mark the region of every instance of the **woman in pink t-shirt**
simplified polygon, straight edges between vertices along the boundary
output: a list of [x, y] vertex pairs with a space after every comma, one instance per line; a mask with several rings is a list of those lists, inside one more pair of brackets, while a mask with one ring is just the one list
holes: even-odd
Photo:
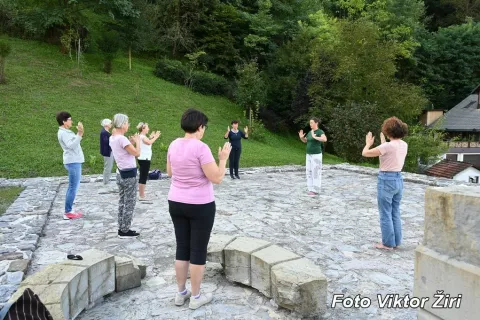
[[[380, 157], [380, 171], [378, 177], [377, 194], [377, 198], [379, 210], [381, 231], [382, 235], [382, 242], [375, 245], [376, 248], [390, 250], [399, 246], [402, 240], [402, 231], [400, 213], [400, 202], [402, 198], [403, 190], [403, 180], [401, 172], [404, 164], [408, 149], [408, 144], [401, 139], [408, 133], [408, 126], [396, 117], [392, 117], [385, 120], [382, 126], [381, 141], [381, 145], [373, 149], [370, 149], [374, 142], [374, 138], [370, 131], [366, 137], [366, 144], [363, 150], [362, 155], [366, 157]], [[385, 135], [391, 141], [385, 142]]]
[[[226, 163], [232, 147], [228, 141], [218, 152], [219, 164], [217, 165], [209, 147], [201, 141], [207, 127], [208, 117], [201, 112], [190, 108], [182, 115], [181, 126], [185, 133], [185, 137], [177, 139], [170, 144], [167, 156], [167, 174], [172, 177], [170, 190], [168, 195], [169, 211], [174, 225], [176, 240], [176, 256], [175, 267], [178, 291], [175, 296], [175, 304], [181, 306], [190, 298], [189, 308], [196, 309], [212, 300], [212, 294], [200, 295], [200, 287], [204, 272], [206, 260], [207, 248], [214, 222], [216, 208], [212, 183], [219, 184], [224, 179]], [[186, 282], [189, 268], [190, 268], [191, 292], [186, 289]]]

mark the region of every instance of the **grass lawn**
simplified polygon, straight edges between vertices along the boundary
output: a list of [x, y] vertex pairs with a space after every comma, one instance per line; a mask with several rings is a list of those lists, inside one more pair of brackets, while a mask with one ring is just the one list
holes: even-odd
[[[240, 119], [242, 128], [246, 123], [241, 108], [223, 97], [205, 96], [192, 92], [184, 87], [161, 80], [153, 75], [154, 60], [134, 59], [132, 72], [128, 71], [128, 59], [122, 55], [114, 61], [112, 75], [102, 73], [102, 61], [99, 55], [84, 54], [85, 60], [81, 76], [75, 62], [68, 55], [60, 54], [59, 47], [35, 41], [28, 41], [0, 36], [0, 40], [7, 41], [12, 47], [12, 51], [6, 62], [6, 75], [8, 83], [0, 87], [0, 177], [10, 178], [67, 175], [62, 163], [62, 151], [57, 140], [58, 125], [55, 119], [56, 112], [63, 110], [70, 112], [74, 122], [83, 121], [85, 131], [82, 147], [85, 155], [84, 174], [101, 173], [103, 169], [103, 159], [99, 152], [100, 121], [104, 118], [112, 118], [115, 113], [125, 113], [130, 117], [131, 127], [129, 134], [133, 134], [138, 121], [149, 122], [151, 130], [161, 130], [162, 136], [153, 146], [152, 169], [165, 170], [166, 148], [172, 140], [183, 135], [180, 125], [180, 116], [189, 107], [195, 107], [206, 113], [210, 120], [204, 140], [212, 149], [215, 157], [219, 146], [224, 144], [223, 136], [232, 119]], [[295, 136], [284, 136], [268, 133], [266, 141], [244, 140], [240, 167], [295, 164], [305, 164], [305, 145]], [[337, 163], [342, 161], [326, 153], [323, 163]]]
[[23, 190], [23, 188], [21, 187], [3, 187], [1, 188], [0, 189], [0, 216], [5, 213], [6, 209], [13, 203]]

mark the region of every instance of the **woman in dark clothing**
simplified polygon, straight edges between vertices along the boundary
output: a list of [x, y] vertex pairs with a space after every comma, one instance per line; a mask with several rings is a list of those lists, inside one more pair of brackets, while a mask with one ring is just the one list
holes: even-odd
[[231, 179], [236, 179], [234, 178], [240, 179], [239, 174], [239, 161], [241, 153], [241, 138], [248, 139], [248, 127], [244, 127], [244, 132], [238, 129], [238, 121], [235, 120], [231, 122], [232, 126], [232, 130], [228, 125], [227, 130], [224, 136], [225, 139], [229, 139], [232, 147], [231, 152], [229, 158], [229, 165], [230, 175]]
[[112, 121], [109, 119], [105, 119], [100, 122], [103, 128], [100, 134], [100, 152], [104, 159], [103, 183], [105, 186], [109, 183], [112, 171], [114, 159], [111, 153], [111, 149], [109, 145], [109, 139], [111, 135], [110, 130]]

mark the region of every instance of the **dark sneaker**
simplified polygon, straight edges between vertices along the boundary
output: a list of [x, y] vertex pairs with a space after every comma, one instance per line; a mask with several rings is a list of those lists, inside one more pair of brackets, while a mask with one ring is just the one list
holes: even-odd
[[118, 237], [122, 239], [135, 238], [139, 236], [140, 234], [135, 231], [131, 230], [130, 230], [127, 232], [123, 232], [119, 230], [118, 233]]
[[240, 179], [239, 175], [235, 175], [236, 179]]
[[232, 175], [230, 175], [231, 179], [235, 179], [236, 178]]

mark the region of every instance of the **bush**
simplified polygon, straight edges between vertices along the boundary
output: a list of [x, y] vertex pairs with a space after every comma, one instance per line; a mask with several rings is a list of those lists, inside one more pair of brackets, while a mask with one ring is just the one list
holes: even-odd
[[186, 67], [179, 61], [175, 60], [161, 59], [157, 64], [154, 73], [156, 76], [165, 80], [178, 84], [184, 85], [187, 72]]
[[206, 95], [210, 94], [217, 95], [221, 95], [229, 97], [233, 96], [232, 95], [232, 88], [229, 82], [224, 78], [218, 75], [211, 73], [198, 71], [193, 74], [192, 85], [192, 90]]
[[189, 73], [188, 67], [183, 64], [180, 61], [174, 60], [163, 59], [158, 61], [154, 72], [156, 76], [168, 81], [178, 84], [185, 85], [188, 83], [192, 90], [199, 93], [207, 95], [211, 94], [216, 95], [221, 95], [229, 97], [233, 97], [233, 89], [228, 80], [218, 75], [212, 73], [200, 71], [194, 71], [191, 80], [187, 81]]
[[347, 103], [346, 105], [338, 106], [333, 109], [333, 116], [328, 125], [334, 150], [337, 155], [351, 162], [376, 162], [379, 160], [372, 158], [363, 158], [362, 151], [365, 144], [365, 136], [370, 130], [375, 137], [375, 143], [374, 147], [380, 144], [380, 132], [383, 121], [388, 115], [384, 114], [378, 105], [367, 103], [362, 104], [354, 103]]
[[449, 147], [446, 141], [446, 133], [436, 128], [437, 127], [432, 128], [424, 127], [423, 125], [409, 126], [409, 134], [404, 139], [408, 144], [408, 152], [405, 160], [404, 171], [416, 173], [423, 173], [423, 170], [436, 163], [441, 160], [441, 155], [447, 152]]

